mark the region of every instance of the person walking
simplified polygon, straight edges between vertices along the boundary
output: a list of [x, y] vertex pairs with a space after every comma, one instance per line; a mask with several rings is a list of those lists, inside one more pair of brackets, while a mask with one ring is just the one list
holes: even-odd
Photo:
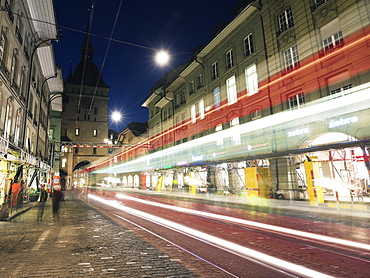
[[45, 204], [47, 200], [48, 196], [47, 191], [46, 191], [44, 186], [41, 186], [40, 196], [38, 206], [37, 221], [42, 221], [42, 219], [44, 212]]
[[63, 193], [59, 186], [55, 186], [52, 195], [52, 202], [53, 214], [53, 218], [59, 219], [59, 213], [60, 203], [63, 198]]

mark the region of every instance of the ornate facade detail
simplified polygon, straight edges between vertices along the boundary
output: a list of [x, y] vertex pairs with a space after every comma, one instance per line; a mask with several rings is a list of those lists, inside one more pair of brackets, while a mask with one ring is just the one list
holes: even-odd
[[294, 28], [289, 28], [289, 29], [280, 34], [278, 37], [279, 48], [282, 49], [284, 49], [288, 47], [293, 44], [296, 40], [296, 36]]
[[331, 21], [338, 17], [338, 12], [337, 5], [336, 1], [327, 1], [315, 9], [312, 14], [317, 28], [321, 28], [322, 27]]

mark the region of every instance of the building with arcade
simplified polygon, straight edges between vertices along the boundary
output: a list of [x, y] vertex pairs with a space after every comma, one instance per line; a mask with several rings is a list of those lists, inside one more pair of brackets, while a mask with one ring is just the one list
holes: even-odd
[[[365, 1], [352, 1], [336, 0], [274, 1], [262, 0], [258, 1], [242, 1], [235, 7], [232, 21], [216, 30], [213, 39], [195, 53], [193, 59], [169, 72], [155, 84], [143, 106], [149, 108], [149, 139], [81, 172], [80, 178], [98, 180], [112, 175], [119, 181], [130, 176], [141, 176], [136, 187], [164, 190], [188, 190], [192, 192], [217, 192], [221, 194], [245, 194], [251, 197], [284, 197], [294, 199], [307, 199], [318, 204], [328, 198], [348, 197], [351, 190], [367, 191], [369, 186], [370, 104], [369, 2]], [[146, 154], [134, 155], [135, 147], [147, 149]], [[123, 186], [118, 182], [113, 186]]]

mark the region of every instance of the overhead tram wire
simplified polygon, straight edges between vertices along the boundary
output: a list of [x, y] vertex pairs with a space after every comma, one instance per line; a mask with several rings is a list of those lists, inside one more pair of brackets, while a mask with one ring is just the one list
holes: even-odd
[[[92, 103], [94, 103], [95, 98], [100, 81], [102, 76], [102, 72], [104, 68], [105, 64], [108, 54], [114, 31], [115, 31], [116, 26], [121, 9], [122, 5], [122, 0], [120, 0], [119, 6], [116, 15], [115, 20], [113, 25], [108, 43], [103, 60], [101, 67], [100, 67], [98, 79], [95, 86]], [[92, 105], [90, 105], [88, 115], [90, 115], [92, 107]], [[87, 121], [89, 117], [86, 117], [85, 122], [85, 126], [87, 125]]]
[[[90, 36], [107, 40], [111, 40], [110, 41], [135, 47], [153, 51], [160, 51], [160, 49], [155, 48], [130, 42], [125, 41], [108, 37], [96, 34], [90, 32], [89, 35]], [[86, 36], [87, 32], [86, 31], [82, 31], [77, 29], [65, 26], [50, 22], [42, 20], [32, 18], [22, 15], [24, 14], [19, 14], [15, 12], [12, 12], [12, 14], [19, 16], [28, 20], [47, 24], [56, 26], [58, 30], [59, 29], [63, 29], [83, 34], [85, 34]], [[179, 54], [191, 54], [194, 52], [188, 51], [172, 51], [172, 53]], [[3, 7], [0, 11], [7, 11]]]

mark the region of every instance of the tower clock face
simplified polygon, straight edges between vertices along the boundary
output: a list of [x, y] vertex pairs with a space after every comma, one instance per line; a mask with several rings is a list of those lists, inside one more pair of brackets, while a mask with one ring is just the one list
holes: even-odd
[[82, 98], [81, 102], [81, 106], [84, 108], [88, 109], [90, 108], [92, 103], [92, 99], [88, 97], [83, 97], [85, 98]]

